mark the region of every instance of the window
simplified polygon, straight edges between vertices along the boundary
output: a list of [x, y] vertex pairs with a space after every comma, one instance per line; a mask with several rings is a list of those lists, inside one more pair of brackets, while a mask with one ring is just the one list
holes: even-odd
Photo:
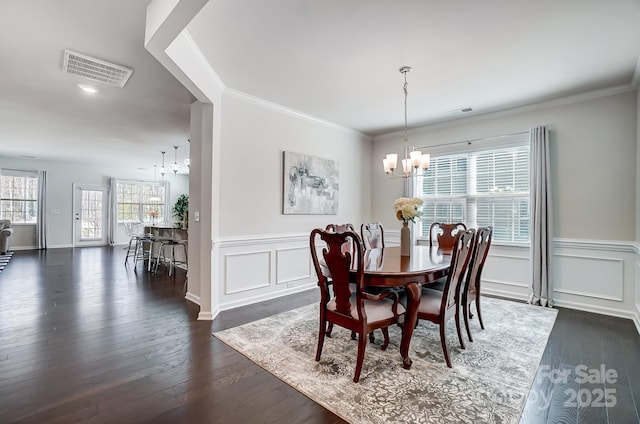
[[431, 165], [424, 177], [416, 179], [416, 195], [424, 201], [422, 219], [419, 223], [419, 234], [426, 238], [431, 224], [435, 221], [446, 222], [464, 222], [468, 227], [487, 226], [493, 227], [493, 237], [494, 241], [513, 242], [528, 242], [530, 217], [529, 206], [529, 144], [522, 144], [517, 146], [503, 147], [495, 147], [485, 150], [437, 156], [432, 156]]
[[141, 222], [150, 221], [150, 211], [157, 211], [158, 215], [155, 219], [156, 222], [163, 222], [165, 215], [165, 195], [166, 189], [164, 183], [137, 182], [117, 181], [118, 222], [124, 222], [128, 221]]
[[12, 224], [17, 223], [31, 223], [35, 224], [37, 222], [38, 194], [38, 180], [36, 172], [11, 170], [3, 169], [0, 178], [0, 219], [6, 219], [11, 220]]

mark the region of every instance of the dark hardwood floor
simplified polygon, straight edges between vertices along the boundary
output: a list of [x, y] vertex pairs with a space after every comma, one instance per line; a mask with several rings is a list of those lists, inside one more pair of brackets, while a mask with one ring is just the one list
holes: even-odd
[[[343, 423], [341, 419], [282, 382], [211, 336], [212, 331], [228, 328], [317, 301], [319, 296], [315, 290], [222, 313], [214, 322], [196, 321], [197, 308], [183, 298], [184, 271], [171, 278], [162, 270], [156, 275], [124, 266], [124, 250], [120, 247], [17, 252], [0, 277], [0, 423]], [[541, 394], [528, 402], [523, 415], [523, 422], [610, 423], [637, 423], [640, 388], [640, 340], [631, 321], [561, 309], [542, 361], [551, 370], [573, 369], [580, 364], [599, 369], [601, 363], [619, 373], [615, 383], [579, 385], [574, 377], [556, 384], [540, 370], [532, 391]], [[616, 389], [616, 405], [611, 407], [567, 407], [564, 390], [588, 389], [590, 393], [601, 387]], [[550, 400], [548, 406], [541, 401], [543, 393]]]

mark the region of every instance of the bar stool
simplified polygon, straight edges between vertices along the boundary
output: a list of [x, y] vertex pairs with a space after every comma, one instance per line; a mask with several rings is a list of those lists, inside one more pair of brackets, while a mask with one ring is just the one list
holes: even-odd
[[[167, 261], [169, 264], [169, 268], [168, 275], [171, 276], [173, 275], [173, 269], [177, 265], [187, 265], [187, 249], [185, 241], [178, 241], [170, 239], [162, 240], [159, 242], [159, 246], [155, 262], [154, 272], [157, 273], [157, 269], [161, 261], [166, 266]], [[184, 261], [177, 261], [175, 258], [175, 251], [176, 247], [182, 247], [184, 253], [185, 259]], [[168, 262], [165, 254], [165, 248], [170, 248], [170, 256]]]
[[135, 246], [134, 263], [135, 263], [134, 270], [135, 272], [137, 269], [137, 265], [138, 261], [143, 261], [147, 260], [148, 262], [147, 270], [150, 271], [153, 257], [152, 253], [155, 240], [151, 235], [145, 235], [138, 236], [135, 242]]
[[130, 257], [134, 258], [134, 262], [135, 260], [137, 245], [138, 247], [137, 243], [140, 237], [142, 237], [142, 228], [140, 222], [133, 222], [129, 221], [124, 223], [125, 230], [126, 234], [130, 237], [125, 258], [125, 267], [127, 264], [129, 256]]

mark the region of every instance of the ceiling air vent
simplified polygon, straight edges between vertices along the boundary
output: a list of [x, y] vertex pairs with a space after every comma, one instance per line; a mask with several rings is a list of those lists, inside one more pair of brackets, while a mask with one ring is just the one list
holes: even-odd
[[91, 80], [113, 86], [124, 87], [134, 70], [128, 68], [88, 56], [67, 50], [65, 50], [64, 54], [63, 71], [72, 74], [78, 75]]

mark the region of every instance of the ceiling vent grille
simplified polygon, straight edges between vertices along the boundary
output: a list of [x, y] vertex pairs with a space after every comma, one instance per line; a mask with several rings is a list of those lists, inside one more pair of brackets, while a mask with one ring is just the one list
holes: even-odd
[[68, 50], [64, 50], [64, 54], [63, 71], [68, 73], [73, 74], [98, 82], [113, 86], [124, 87], [134, 70], [118, 65], [114, 64]]

